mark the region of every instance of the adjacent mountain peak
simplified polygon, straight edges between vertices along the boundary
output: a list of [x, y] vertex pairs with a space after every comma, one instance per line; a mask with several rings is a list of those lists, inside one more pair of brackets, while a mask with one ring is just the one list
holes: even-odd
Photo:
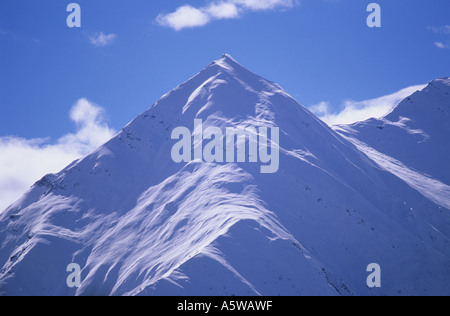
[[450, 86], [450, 77], [445, 77], [437, 79], [436, 79], [430, 82], [433, 83], [440, 83], [445, 85]]
[[442, 120], [450, 111], [450, 80], [449, 76], [444, 78], [436, 79], [430, 82], [426, 87], [421, 90], [417, 91], [410, 96], [406, 98], [390, 113], [385, 117], [389, 120], [397, 120], [401, 117], [407, 117], [417, 122], [426, 120], [429, 121], [436, 119]]
[[445, 90], [442, 92], [446, 93], [446, 92], [448, 93], [450, 89], [450, 77], [443, 77], [445, 78], [436, 79], [430, 82], [427, 88], [432, 87], [433, 87], [439, 90], [441, 89]]
[[415, 92], [402, 101], [388, 114], [380, 119], [373, 118], [366, 121], [353, 124], [351, 130], [343, 131], [343, 133], [358, 139], [376, 150], [393, 158], [414, 169], [445, 183], [450, 185], [450, 168], [443, 168], [450, 158], [450, 145], [448, 141], [448, 135], [450, 135], [450, 90], [450, 77], [433, 80], [422, 89]]

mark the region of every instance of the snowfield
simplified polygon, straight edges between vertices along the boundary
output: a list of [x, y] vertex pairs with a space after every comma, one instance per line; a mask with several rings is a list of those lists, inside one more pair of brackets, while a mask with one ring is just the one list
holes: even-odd
[[[346, 126], [329, 127], [297, 102], [278, 85], [249, 72], [228, 55], [224, 55], [199, 73], [164, 96], [108, 142], [89, 155], [73, 163], [57, 174], [48, 175], [38, 182], [18, 201], [0, 215], [0, 292], [9, 295], [367, 295], [450, 295], [450, 123], [450, 78], [436, 80], [404, 101], [386, 117]], [[179, 126], [192, 127], [195, 119], [201, 119], [204, 127], [279, 127], [279, 170], [272, 174], [262, 174], [258, 163], [207, 163], [196, 160], [186, 163], [176, 163], [171, 159], [172, 131]], [[382, 287], [370, 289], [366, 283], [366, 267], [373, 262], [382, 267]], [[66, 283], [69, 263], [80, 264], [82, 282], [80, 288], [69, 288]]]

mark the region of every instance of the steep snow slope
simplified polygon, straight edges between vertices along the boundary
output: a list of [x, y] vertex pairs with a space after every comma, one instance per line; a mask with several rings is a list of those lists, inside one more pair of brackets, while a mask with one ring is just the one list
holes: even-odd
[[[111, 295], [284, 295], [320, 294], [324, 295], [449, 294], [450, 258], [449, 238], [450, 230], [449, 210], [409, 185], [396, 174], [382, 168], [353, 144], [332, 130], [300, 105], [276, 84], [254, 75], [228, 56], [224, 56], [166, 95], [122, 130], [119, 134], [95, 152], [72, 164], [58, 174], [46, 176], [0, 216], [0, 290], [8, 294]], [[280, 128], [280, 168], [276, 174], [261, 174], [259, 163], [205, 163], [198, 161], [177, 164], [171, 160], [171, 131], [182, 125], [193, 131], [195, 119], [203, 119], [204, 127], [269, 126]], [[380, 263], [383, 270], [383, 286], [379, 290], [366, 287], [367, 264]], [[66, 287], [66, 266], [74, 261], [82, 267], [82, 285], [78, 290]]]

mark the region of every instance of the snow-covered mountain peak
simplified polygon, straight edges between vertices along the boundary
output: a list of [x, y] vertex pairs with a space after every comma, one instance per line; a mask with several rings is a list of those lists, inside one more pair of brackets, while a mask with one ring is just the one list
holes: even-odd
[[[413, 94], [405, 99], [389, 114], [386, 116], [405, 116], [402, 114], [414, 115], [419, 120], [424, 114], [427, 115], [433, 114], [425, 112], [432, 112], [434, 104], [439, 104], [438, 109], [439, 111], [444, 110], [445, 106], [450, 111], [450, 104], [449, 100], [450, 96], [450, 80], [449, 76], [444, 78], [436, 79], [430, 82], [424, 89], [417, 91]], [[421, 107], [414, 106], [415, 103], [419, 103]]]
[[223, 54], [218, 60], [214, 61], [217, 64], [223, 65], [227, 64], [229, 66], [234, 67], [232, 66], [237, 66], [242, 67], [231, 55], [227, 54]]
[[381, 119], [372, 118], [366, 121], [353, 124], [347, 131], [352, 137], [364, 142], [371, 147], [409, 166], [445, 183], [450, 185], [450, 168], [444, 167], [450, 159], [450, 144], [448, 140], [450, 133], [450, 77], [432, 80], [424, 89], [414, 93], [402, 101], [391, 112]]
[[273, 85], [279, 88], [276, 84], [261, 77], [252, 72], [242, 65], [237, 61], [230, 55], [224, 54], [218, 59], [212, 62], [203, 70], [193, 78], [189, 81], [197, 77], [201, 78], [208, 77], [208, 78], [215, 77], [227, 78], [231, 79], [232, 78], [239, 81], [244, 84], [247, 85], [246, 88], [252, 87], [255, 90], [259, 91], [267, 89], [267, 87]]
[[450, 87], [450, 77], [444, 77], [442, 78], [436, 79], [430, 82], [430, 84], [435, 85], [441, 85], [445, 86]]
[[[437, 79], [430, 82], [428, 86], [424, 89], [424, 91], [429, 92], [433, 92], [438, 96], [445, 99], [446, 98], [448, 99], [450, 95], [450, 78], [446, 76], [446, 78]], [[450, 110], [450, 102], [447, 102], [448, 109]]]
[[210, 69], [210, 68], [216, 71], [217, 72], [221, 72], [225, 71], [226, 72], [233, 73], [237, 71], [245, 69], [241, 64], [234, 59], [231, 55], [227, 54], [223, 54], [219, 59], [215, 60], [209, 64], [206, 68], [206, 69]]
[[[200, 72], [165, 95], [148, 111], [143, 115], [152, 117], [156, 111], [170, 114], [165, 121], [175, 118], [179, 122], [191, 122], [196, 118], [206, 120], [213, 117], [223, 117], [237, 121], [245, 120], [252, 118], [263, 121], [270, 125], [274, 125], [274, 119], [278, 116], [294, 117], [301, 112], [305, 120], [316, 121], [315, 117], [310, 113], [277, 84], [255, 74], [244, 67], [229, 55], [225, 54], [217, 60], [211, 63]], [[280, 102], [283, 98], [286, 101]], [[280, 104], [285, 105], [280, 108]]]
[[[304, 108], [278, 85], [250, 72], [228, 55], [224, 55], [199, 73], [164, 96], [98, 150], [73, 163], [57, 174], [44, 177], [20, 200], [0, 215], [0, 293], [25, 295], [281, 295], [416, 294], [449, 293], [450, 219], [447, 209], [450, 188], [390, 159], [384, 165], [378, 161], [386, 158], [378, 152], [362, 150], [334, 131]], [[238, 127], [276, 127], [279, 141], [270, 151], [279, 151], [279, 168], [276, 173], [262, 174], [261, 161], [256, 163], [249, 159], [261, 156], [261, 143], [258, 152], [247, 150], [241, 159], [207, 161], [197, 157], [176, 162], [171, 154], [178, 140], [173, 138], [174, 130], [181, 128], [192, 141], [185, 152], [191, 154], [212, 144], [211, 138], [203, 137], [207, 126], [222, 129]], [[445, 97], [447, 80], [437, 82], [440, 94], [433, 91], [416, 93], [411, 99], [418, 108], [422, 108], [421, 98], [437, 106], [448, 101]], [[368, 289], [366, 267], [373, 262], [380, 264], [384, 271], [382, 289]], [[80, 265], [82, 278], [80, 288], [67, 287], [67, 266], [73, 263]], [[415, 132], [406, 121], [390, 120], [408, 134]], [[450, 134], [445, 130], [430, 131], [433, 140]], [[379, 134], [389, 129], [378, 122], [376, 126], [366, 126]], [[414, 106], [404, 106], [413, 118], [418, 116]], [[405, 152], [410, 156], [418, 146], [412, 142]], [[217, 133], [213, 140], [224, 142], [225, 134]], [[448, 160], [432, 162], [442, 169]], [[203, 129], [195, 125], [198, 120], [203, 120]], [[436, 157], [437, 146], [429, 148]], [[403, 138], [394, 145], [405, 142]]]
[[444, 98], [449, 96], [450, 94], [450, 77], [443, 77], [445, 78], [441, 78], [433, 80], [422, 90], [418, 92], [434, 93], [443, 96]]

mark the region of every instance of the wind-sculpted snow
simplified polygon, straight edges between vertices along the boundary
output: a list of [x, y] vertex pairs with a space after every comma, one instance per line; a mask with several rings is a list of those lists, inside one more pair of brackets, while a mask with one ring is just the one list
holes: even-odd
[[[168, 277], [185, 262], [201, 253], [218, 238], [226, 234], [231, 227], [240, 221], [250, 220], [267, 229], [271, 234], [267, 237], [294, 241], [293, 237], [287, 232], [277, 220], [274, 214], [265, 208], [262, 201], [258, 198], [252, 177], [234, 165], [217, 166], [212, 164], [204, 164], [192, 163], [160, 184], [150, 188], [139, 198], [137, 206], [128, 213], [126, 217], [121, 218], [114, 227], [94, 243], [86, 268], [89, 272], [83, 286], [77, 293], [83, 294], [98, 277], [97, 273], [104, 266], [108, 266], [107, 279], [117, 280], [111, 290], [111, 294], [138, 294], [142, 289]], [[138, 279], [139, 287], [129, 290], [136, 281]]]
[[[11, 295], [388, 295], [450, 294], [450, 207], [448, 198], [450, 173], [444, 170], [448, 167], [448, 142], [439, 146], [450, 134], [447, 124], [449, 81], [444, 79], [433, 82], [423, 92], [414, 94], [382, 120], [373, 120], [333, 130], [304, 108], [278, 85], [248, 71], [229, 56], [224, 56], [164, 96], [150, 108], [127, 125], [111, 140], [86, 157], [72, 163], [58, 174], [48, 175], [36, 183], [23, 197], [0, 215], [0, 293]], [[177, 127], [186, 127], [195, 141], [201, 129], [194, 129], [194, 120], [201, 120], [204, 128], [268, 127], [279, 128], [279, 143], [271, 149], [279, 151], [279, 170], [272, 174], [261, 174], [259, 164], [249, 162], [207, 163], [198, 159], [176, 163], [170, 156], [175, 142], [170, 136]], [[367, 288], [367, 265], [378, 263], [383, 271], [382, 288]], [[68, 288], [66, 267], [73, 262], [82, 267], [80, 288]], [[432, 164], [422, 156], [425, 151], [431, 158]], [[417, 147], [421, 154], [415, 158]]]

